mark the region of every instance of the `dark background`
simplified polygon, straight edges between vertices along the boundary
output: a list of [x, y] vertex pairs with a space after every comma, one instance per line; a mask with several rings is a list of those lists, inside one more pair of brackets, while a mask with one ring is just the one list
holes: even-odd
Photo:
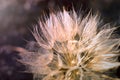
[[[24, 71], [26, 70], [24, 65], [23, 65], [19, 62], [16, 60], [20, 59], [19, 54], [17, 51], [13, 50], [12, 46], [13, 47], [21, 47], [25, 48], [28, 43], [27, 41], [29, 41], [34, 40], [34, 39], [30, 31], [31, 30], [32, 30], [33, 25], [37, 24], [37, 20], [42, 17], [43, 17], [44, 14], [48, 15], [50, 12], [50, 10], [53, 10], [58, 11], [64, 7], [65, 8], [68, 10], [70, 10], [74, 7], [75, 10], [84, 15], [85, 15], [91, 10], [93, 14], [97, 12], [99, 12], [103, 21], [103, 23], [110, 23], [115, 25], [116, 26], [120, 25], [120, 18], [119, 20], [120, 12], [120, 0], [0, 0], [0, 80], [32, 80], [32, 74], [30, 73], [25, 73]], [[120, 77], [120, 69], [118, 69], [115, 76]], [[116, 32], [119, 34], [120, 33], [120, 29]]]

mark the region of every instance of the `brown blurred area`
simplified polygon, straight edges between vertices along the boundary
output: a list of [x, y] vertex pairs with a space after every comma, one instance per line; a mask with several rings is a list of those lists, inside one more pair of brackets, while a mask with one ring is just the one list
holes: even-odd
[[[19, 62], [16, 60], [20, 59], [19, 55], [17, 54], [20, 54], [11, 47], [21, 47], [25, 48], [25, 46], [29, 43], [26, 41], [34, 41], [34, 39], [31, 33], [31, 31], [33, 27], [33, 25], [37, 25], [37, 21], [39, 18], [44, 16], [44, 12], [47, 15], [50, 11], [48, 10], [53, 10], [58, 11], [64, 7], [65, 8], [68, 10], [74, 9], [80, 13], [86, 15], [91, 9], [93, 13], [99, 12], [103, 21], [103, 23], [110, 23], [114, 24], [118, 26], [120, 23], [120, 18], [119, 20], [120, 12], [120, 0], [0, 0], [0, 80], [32, 80], [32, 74], [28, 73], [25, 73], [25, 66], [24, 66]], [[118, 68], [118, 72], [116, 74], [119, 78], [120, 76], [120, 71]], [[120, 30], [117, 32], [120, 33]]]

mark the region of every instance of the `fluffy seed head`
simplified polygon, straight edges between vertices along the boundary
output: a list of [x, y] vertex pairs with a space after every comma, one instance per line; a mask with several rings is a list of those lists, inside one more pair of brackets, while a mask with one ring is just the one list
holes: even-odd
[[118, 67], [120, 64], [117, 60], [117, 58], [119, 55], [119, 50], [118, 48], [120, 44], [120, 39], [116, 38], [112, 38], [112, 32], [116, 29], [114, 28], [106, 28], [102, 29], [99, 31], [97, 31], [98, 27], [98, 17], [89, 15], [82, 19], [82, 17], [76, 15], [75, 11], [69, 12], [65, 10], [62, 11], [64, 12], [58, 12], [57, 14], [51, 13], [49, 18], [45, 20], [47, 22], [39, 21], [39, 26], [41, 27], [35, 27], [34, 30], [33, 34], [37, 42], [36, 42], [38, 46], [38, 50], [34, 52], [29, 52], [24, 54], [23, 61], [27, 64], [30, 71], [36, 75], [39, 79], [40, 80], [51, 80], [100, 80], [104, 80], [108, 78], [109, 78], [109, 80], [113, 79], [103, 74], [111, 69]]

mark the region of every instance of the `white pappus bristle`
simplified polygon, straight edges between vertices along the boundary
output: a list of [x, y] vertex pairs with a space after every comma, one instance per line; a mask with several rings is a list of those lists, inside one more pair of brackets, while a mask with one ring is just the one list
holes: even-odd
[[120, 64], [117, 60], [118, 57], [120, 53], [118, 48], [120, 44], [120, 39], [118, 38], [113, 38], [111, 37], [113, 33], [112, 32], [117, 28], [104, 28], [99, 31], [97, 30], [98, 28], [98, 22], [99, 24], [98, 16], [87, 15], [85, 18], [81, 18], [81, 16], [77, 16], [76, 12], [74, 11], [69, 12], [65, 10], [62, 11], [57, 13], [58, 14], [51, 13], [49, 18], [45, 20], [47, 22], [39, 21], [39, 28], [38, 26], [34, 28], [34, 30], [33, 34], [37, 42], [36, 42], [39, 46], [39, 47], [38, 51], [29, 53], [26, 53], [22, 60], [28, 64], [29, 69], [35, 76], [39, 77], [39, 80], [89, 80], [112, 80], [112, 77], [110, 77], [106, 75], [108, 77], [103, 76], [105, 72], [106, 72], [119, 66], [120, 66]]

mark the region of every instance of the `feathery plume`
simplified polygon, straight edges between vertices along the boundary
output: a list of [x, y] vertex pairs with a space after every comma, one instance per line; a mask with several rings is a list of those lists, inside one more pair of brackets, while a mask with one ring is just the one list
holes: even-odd
[[111, 70], [117, 68], [120, 64], [117, 60], [117, 59], [120, 54], [119, 55], [119, 50], [118, 48], [120, 44], [120, 39], [116, 38], [112, 38], [113, 31], [117, 28], [106, 28], [102, 29], [99, 31], [97, 31], [98, 27], [98, 16], [94, 16], [88, 15], [84, 18], [82, 20], [81, 16], [77, 16], [76, 11], [68, 12], [65, 10], [62, 11], [64, 12], [60, 12], [56, 14], [52, 13], [51, 13], [49, 18], [45, 20], [47, 21], [45, 22], [39, 21], [39, 28], [38, 26], [34, 28], [34, 30], [33, 34], [37, 42], [36, 43], [39, 49], [33, 52], [30, 52], [22, 54], [23, 58], [22, 60], [28, 67], [29, 71], [30, 71], [35, 75], [35, 79], [41, 80], [97, 80], [111, 80], [116, 79], [109, 76], [109, 72], [108, 74], [105, 73]]

